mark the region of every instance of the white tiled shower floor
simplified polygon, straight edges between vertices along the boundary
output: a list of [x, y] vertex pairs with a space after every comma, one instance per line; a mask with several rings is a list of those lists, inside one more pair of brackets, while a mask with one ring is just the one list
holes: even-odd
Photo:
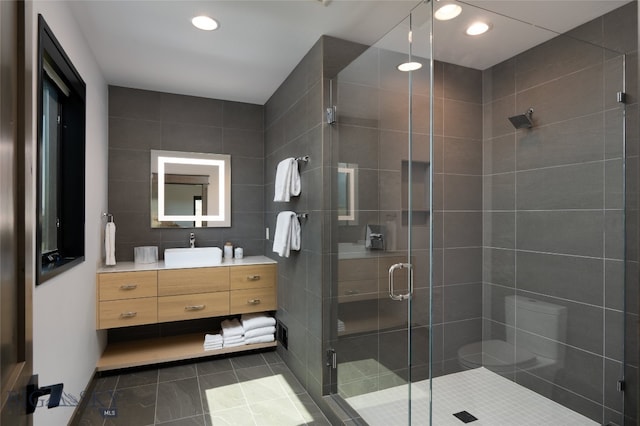
[[[479, 368], [435, 378], [433, 382], [433, 424], [439, 426], [459, 426], [465, 424], [452, 415], [461, 411], [467, 411], [479, 419], [468, 424], [475, 426], [530, 426], [551, 425], [574, 426], [599, 425], [597, 423], [563, 406], [484, 368]], [[383, 390], [347, 398], [347, 402], [360, 413], [361, 417], [371, 426], [407, 425], [408, 410], [407, 397], [408, 392], [404, 385]], [[412, 384], [412, 425], [428, 425], [429, 417], [428, 397], [429, 393], [429, 381], [425, 380]]]

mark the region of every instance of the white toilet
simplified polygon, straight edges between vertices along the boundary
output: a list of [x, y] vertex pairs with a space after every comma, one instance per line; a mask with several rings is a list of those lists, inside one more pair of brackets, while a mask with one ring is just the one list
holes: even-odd
[[[463, 369], [472, 369], [480, 367], [485, 367], [497, 373], [513, 372], [514, 368], [530, 370], [548, 367], [555, 369], [562, 367], [565, 353], [564, 345], [560, 344], [565, 342], [566, 334], [567, 311], [566, 307], [522, 296], [505, 296], [506, 340], [489, 340], [471, 343], [463, 346], [458, 350], [458, 360]], [[526, 333], [518, 333], [516, 342], [516, 327]]]

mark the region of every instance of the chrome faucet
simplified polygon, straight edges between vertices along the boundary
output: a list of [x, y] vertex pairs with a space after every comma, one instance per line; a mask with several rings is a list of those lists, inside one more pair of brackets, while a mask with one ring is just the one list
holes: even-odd
[[190, 248], [195, 248], [195, 235], [192, 231], [190, 234], [189, 240], [189, 244]]

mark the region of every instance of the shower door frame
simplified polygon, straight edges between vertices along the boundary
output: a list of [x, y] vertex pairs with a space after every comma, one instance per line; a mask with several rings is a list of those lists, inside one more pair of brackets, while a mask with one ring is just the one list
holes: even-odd
[[[421, 7], [427, 7], [428, 21], [423, 23], [427, 24], [427, 32], [420, 32], [412, 37], [422, 37], [428, 45], [428, 58], [421, 57], [424, 69], [428, 72], [428, 93], [420, 93], [428, 108], [428, 114], [420, 117], [414, 115], [413, 105], [415, 93], [413, 72], [406, 73], [408, 89], [408, 111], [406, 132], [408, 136], [405, 141], [408, 157], [405, 163], [407, 184], [404, 192], [401, 181], [396, 191], [406, 193], [406, 207], [403, 203], [401, 208], [406, 214], [406, 222], [399, 229], [406, 226], [406, 245], [401, 248], [405, 253], [404, 260], [389, 267], [389, 293], [386, 297], [394, 303], [407, 303], [407, 307], [393, 309], [403, 309], [406, 322], [405, 338], [407, 343], [405, 364], [406, 374], [406, 382], [400, 386], [406, 386], [406, 424], [412, 424], [412, 388], [413, 378], [412, 373], [414, 350], [414, 328], [412, 323], [413, 313], [413, 261], [428, 265], [428, 275], [424, 274], [421, 279], [427, 289], [423, 288], [424, 294], [428, 295], [428, 301], [420, 301], [428, 305], [427, 327], [428, 331], [428, 340], [419, 342], [423, 355], [428, 353], [428, 374], [430, 383], [432, 368], [432, 333], [430, 332], [432, 320], [433, 255], [433, 225], [432, 221], [433, 201], [433, 168], [431, 163], [434, 157], [433, 138], [433, 99], [434, 71], [432, 41], [432, 1], [426, 1], [416, 5], [404, 22], [408, 19]], [[413, 245], [414, 239], [414, 203], [413, 196], [414, 160], [414, 120], [421, 121], [421, 125], [426, 128], [424, 144], [428, 143], [428, 155], [427, 171], [423, 175], [428, 182], [426, 188], [428, 192], [426, 222], [421, 224], [422, 233], [429, 232], [428, 241], [421, 241], [424, 246], [418, 253], [426, 251], [426, 259], [413, 259], [414, 255]], [[336, 396], [336, 400], [343, 409], [355, 417], [358, 413], [338, 394], [338, 378], [341, 353], [335, 349], [338, 345], [338, 274], [337, 268], [332, 268], [332, 301], [330, 313], [331, 335], [331, 344], [326, 353], [325, 366], [330, 370], [330, 392]], [[344, 111], [340, 106], [339, 99], [338, 76], [328, 81], [329, 104], [325, 110], [332, 140], [336, 143], [341, 123], [340, 113]], [[394, 293], [392, 286], [394, 271], [408, 270], [400, 294]], [[332, 247], [332, 262], [337, 266], [339, 249], [335, 243]], [[331, 169], [335, 176], [340, 165], [336, 159], [332, 159]], [[380, 346], [379, 351], [393, 352], [396, 348]], [[335, 123], [331, 122], [332, 112], [337, 119]], [[429, 413], [431, 413], [431, 395], [429, 395]], [[333, 220], [337, 220], [339, 213], [335, 212]], [[334, 98], [338, 100], [334, 108]], [[334, 153], [339, 150], [333, 148]], [[412, 40], [407, 45], [411, 46]], [[425, 167], [423, 162], [420, 167]]]

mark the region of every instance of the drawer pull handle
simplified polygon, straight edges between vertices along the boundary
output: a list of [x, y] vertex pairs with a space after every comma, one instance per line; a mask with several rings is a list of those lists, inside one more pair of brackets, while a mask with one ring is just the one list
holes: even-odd
[[205, 309], [206, 305], [202, 304], [203, 305], [197, 305], [185, 306], [185, 311], [197, 311]]
[[256, 281], [260, 279], [260, 275], [248, 275], [247, 278], [248, 281]]
[[129, 311], [130, 312], [124, 312], [120, 314], [120, 317], [123, 318], [132, 318], [137, 316], [137, 312], [133, 312]]
[[246, 301], [248, 302], [247, 303], [252, 305], [256, 305], [261, 303], [261, 300], [259, 299], [250, 299]]
[[360, 293], [356, 290], [346, 290], [345, 293], [347, 295], [354, 295]]
[[125, 290], [133, 290], [137, 288], [137, 284], [124, 284], [120, 286], [120, 289]]

